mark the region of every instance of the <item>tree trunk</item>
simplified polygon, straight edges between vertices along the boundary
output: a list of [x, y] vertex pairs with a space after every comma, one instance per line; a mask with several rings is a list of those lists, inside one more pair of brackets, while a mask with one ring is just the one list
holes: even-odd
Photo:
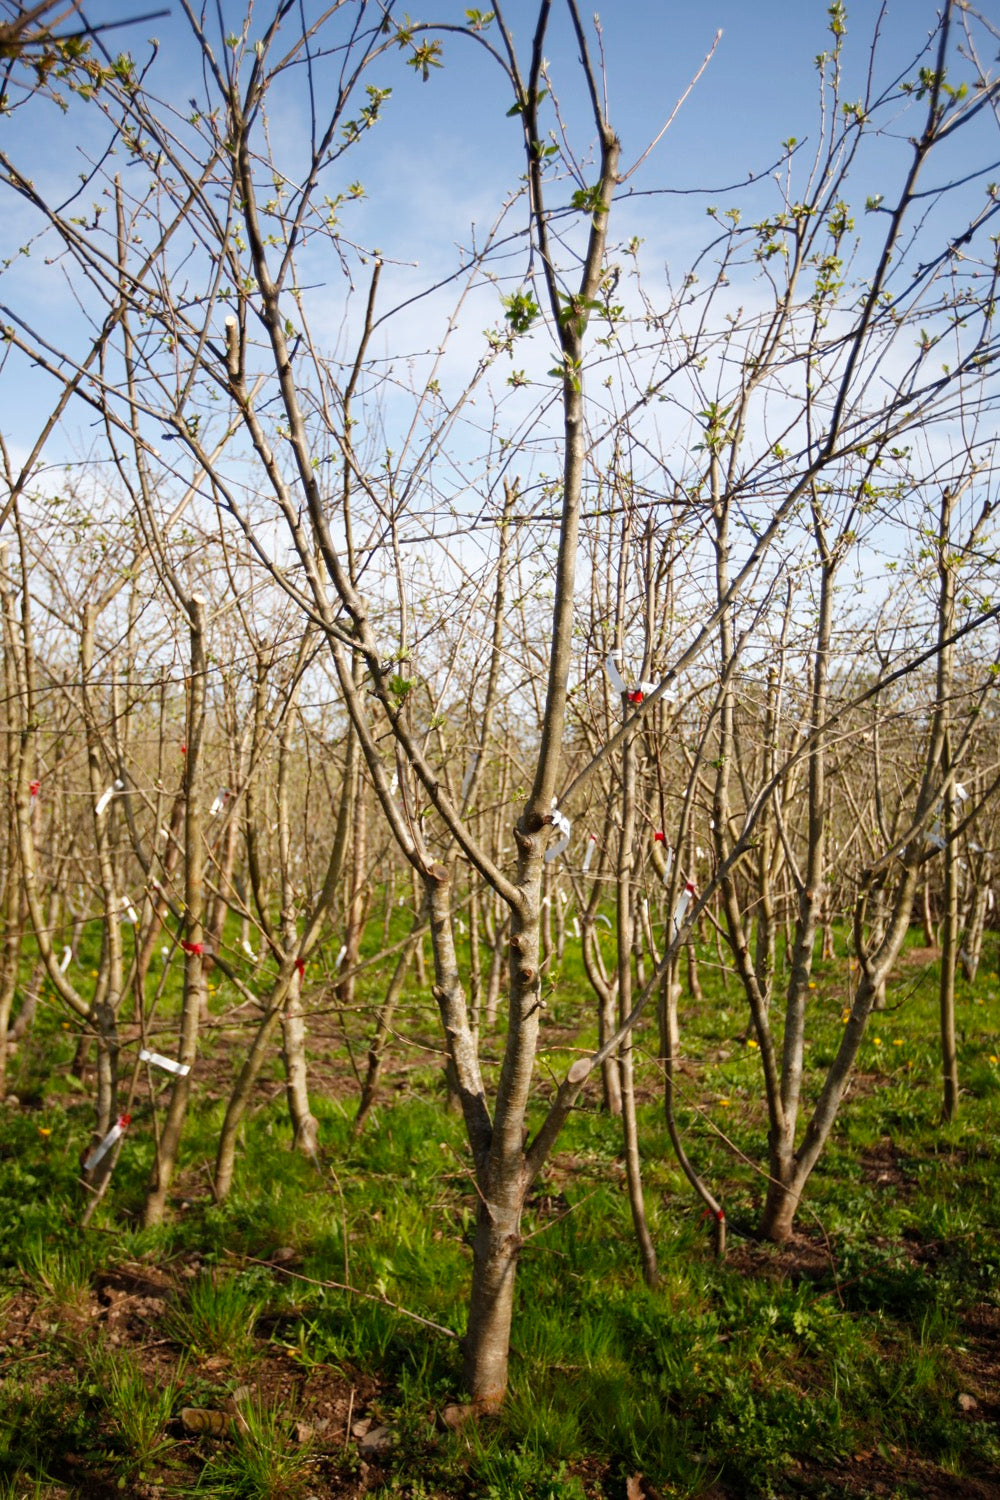
[[516, 1190], [506, 1202], [488, 1201], [479, 1203], [473, 1249], [473, 1273], [466, 1335], [463, 1341], [463, 1382], [477, 1408], [485, 1412], [495, 1412], [502, 1405], [507, 1389], [510, 1334], [513, 1312], [517, 1263], [521, 1247], [521, 1194]]
[[[946, 839], [944, 854], [944, 889], [939, 997], [942, 1081], [942, 1118], [946, 1121], [954, 1119], [958, 1111], [959, 1086], [955, 1022], [955, 985], [959, 928], [957, 851], [952, 837], [955, 819], [955, 802], [953, 786], [949, 786], [944, 799], [944, 824]], [[949, 747], [946, 739], [945, 770], [949, 769]]]
[[966, 924], [963, 946], [959, 955], [965, 980], [971, 984], [975, 982], [981, 958], [986, 916], [989, 896], [989, 888], [985, 872], [980, 868], [974, 878], [972, 898]]
[[291, 983], [287, 1000], [282, 1016], [283, 1058], [286, 1074], [286, 1096], [293, 1133], [293, 1149], [314, 1159], [318, 1150], [319, 1123], [310, 1109], [306, 1052], [306, 1029], [301, 1002], [301, 977], [297, 972]]
[[[632, 867], [635, 832], [636, 783], [637, 779], [635, 738], [625, 740], [622, 757], [622, 825], [619, 846], [616, 891], [616, 917], [618, 960], [618, 1021], [623, 1024], [632, 1009], [632, 954], [634, 931]], [[648, 1286], [655, 1287], [658, 1281], [657, 1259], [645, 1212], [634, 1086], [633, 1037], [629, 1030], [617, 1051], [626, 1174], [630, 1207], [644, 1279]]]
[[147, 1228], [161, 1223], [165, 1214], [166, 1198], [174, 1172], [191, 1089], [191, 1070], [196, 1065], [199, 1023], [205, 1000], [203, 912], [203, 836], [200, 785], [200, 762], [205, 716], [205, 684], [204, 599], [194, 594], [189, 601], [191, 669], [186, 734], [185, 779], [185, 897], [184, 984], [178, 1061], [190, 1071], [174, 1079], [163, 1129], [158, 1144], [144, 1209], [143, 1222]]

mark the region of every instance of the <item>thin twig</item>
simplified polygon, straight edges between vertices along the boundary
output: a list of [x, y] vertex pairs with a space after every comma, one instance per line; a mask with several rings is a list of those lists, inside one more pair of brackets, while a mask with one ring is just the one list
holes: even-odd
[[226, 1255], [243, 1261], [268, 1267], [273, 1271], [297, 1280], [320, 1288], [340, 1290], [362, 1298], [380, 1303], [407, 1318], [455, 1340], [459, 1339], [460, 1335], [448, 1328], [409, 1310], [388, 1298], [385, 1294], [369, 1292], [334, 1281], [315, 1279], [260, 1258], [247, 1255], [242, 1256], [227, 1250]]
[[664, 125], [633, 165], [619, 180], [619, 184], [624, 184], [647, 158], [668, 130], [708, 66], [714, 55], [723, 34], [720, 28], [716, 33], [712, 44], [701, 65], [678, 100]]
[[551, 1228], [560, 1223], [567, 1217], [597, 1193], [598, 1189], [594, 1189], [583, 1197], [577, 1203], [571, 1204], [563, 1212], [537, 1228], [522, 1236], [522, 1242], [526, 1243]]

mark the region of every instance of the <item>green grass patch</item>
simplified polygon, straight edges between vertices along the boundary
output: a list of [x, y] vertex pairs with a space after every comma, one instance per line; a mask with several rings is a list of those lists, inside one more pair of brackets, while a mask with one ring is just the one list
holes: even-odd
[[[725, 1203], [731, 1226], [729, 1261], [713, 1260], [707, 1224], [670, 1153], [649, 1031], [636, 1038], [648, 1213], [662, 1272], [655, 1292], [640, 1283], [623, 1180], [621, 1129], [591, 1093], [574, 1113], [525, 1214], [507, 1405], [499, 1418], [448, 1425], [442, 1414], [461, 1397], [459, 1344], [406, 1314], [462, 1333], [477, 1201], [461, 1119], [447, 1110], [436, 1060], [395, 1041], [383, 1098], [365, 1135], [354, 1139], [351, 1085], [314, 1091], [323, 1151], [318, 1165], [292, 1155], [281, 1091], [262, 1086], [242, 1127], [236, 1185], [223, 1205], [206, 1191], [223, 1105], [225, 1042], [209, 1034], [204, 1052], [217, 1060], [214, 1096], [196, 1094], [168, 1222], [154, 1231], [136, 1228], [152, 1152], [150, 1102], [139, 1098], [111, 1190], [83, 1234], [77, 1164], [92, 1122], [85, 1093], [67, 1083], [72, 1050], [53, 1011], [40, 1012], [36, 1039], [13, 1066], [29, 1070], [34, 1103], [6, 1111], [0, 1153], [0, 1309], [5, 1377], [0, 1384], [0, 1497], [83, 1492], [282, 1496], [358, 1493], [479, 1500], [590, 1500], [622, 1496], [631, 1477], [668, 1496], [865, 1493], [863, 1454], [904, 1494], [919, 1493], [931, 1465], [939, 1480], [994, 1473], [1000, 1461], [988, 1339], [970, 1328], [1000, 1328], [1000, 1174], [994, 1144], [1000, 1124], [1000, 1014], [994, 937], [977, 986], [959, 986], [961, 1115], [940, 1125], [935, 971], [904, 967], [874, 1021], [830, 1147], [812, 1178], [793, 1246], [775, 1251], [744, 1237], [760, 1210], [766, 1128], [759, 1063], [732, 978], [724, 992], [711, 949], [703, 951], [702, 1003], [681, 1002], [685, 1065], [678, 1079], [677, 1114], [691, 1158]], [[817, 966], [804, 1088], [813, 1097], [838, 1042], [849, 972], [845, 957]], [[568, 951], [542, 1038], [554, 1051], [593, 1040], [592, 1005]], [[218, 1435], [190, 1436], [178, 1425], [185, 1406], [221, 1413]], [[324, 1076], [350, 1077], [338, 1038], [323, 1052]], [[414, 996], [406, 1025], [431, 1031], [427, 1006]], [[391, 1437], [367, 1454], [358, 1421]], [[503, 1030], [486, 1047], [499, 1057]]]

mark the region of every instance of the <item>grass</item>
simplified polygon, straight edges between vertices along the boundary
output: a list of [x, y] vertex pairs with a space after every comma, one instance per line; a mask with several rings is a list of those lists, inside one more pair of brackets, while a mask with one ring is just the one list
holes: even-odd
[[114, 1456], [114, 1467], [121, 1477], [143, 1482], [149, 1469], [161, 1463], [172, 1451], [174, 1442], [168, 1431], [174, 1415], [184, 1368], [183, 1360], [175, 1375], [163, 1384], [152, 1383], [141, 1369], [137, 1357], [129, 1351], [112, 1350], [101, 1344], [89, 1355], [92, 1378], [103, 1391], [109, 1436]]
[[[152, 1232], [134, 1228], [151, 1152], [143, 1101], [108, 1195], [85, 1237], [77, 1230], [76, 1163], [90, 1124], [86, 1099], [66, 1083], [67, 1046], [54, 1034], [50, 1075], [41, 1079], [42, 1035], [29, 1054], [41, 1107], [7, 1112], [0, 1156], [0, 1297], [6, 1299], [0, 1392], [0, 1496], [118, 1493], [263, 1497], [353, 1494], [482, 1500], [618, 1500], [636, 1475], [660, 1496], [915, 1494], [997, 1473], [1000, 1443], [994, 1395], [1000, 1273], [1000, 1172], [992, 1146], [1000, 1120], [1000, 1013], [994, 945], [976, 986], [960, 998], [962, 1111], [954, 1125], [940, 1126], [934, 980], [905, 969], [864, 1048], [858, 1080], [810, 1189], [795, 1246], [781, 1252], [732, 1234], [730, 1259], [714, 1262], [705, 1223], [671, 1158], [653, 1068], [637, 1048], [647, 1205], [662, 1272], [656, 1292], [640, 1282], [624, 1192], [619, 1127], [590, 1100], [573, 1116], [526, 1214], [508, 1402], [500, 1418], [448, 1427], [441, 1415], [459, 1396], [459, 1345], [394, 1311], [382, 1297], [459, 1333], [463, 1327], [476, 1202], [460, 1120], [443, 1109], [439, 1070], [414, 1054], [360, 1142], [351, 1135], [351, 1099], [344, 1064], [332, 1038], [314, 1064], [325, 1163], [318, 1168], [289, 1154], [281, 1094], [263, 1085], [245, 1124], [236, 1187], [224, 1205], [204, 1192], [229, 1067], [220, 1048], [206, 1097], [192, 1113], [171, 1222]], [[736, 1231], [760, 1210], [763, 1126], [758, 1055], [739, 1040], [745, 1017], [705, 963], [705, 1004], [684, 1007], [686, 1067], [677, 1108], [691, 1157], [722, 1197]], [[837, 1041], [846, 964], [823, 966], [805, 1085], [814, 1087]], [[582, 1010], [567, 960], [558, 1002], [549, 1008], [555, 1047]], [[220, 1436], [186, 1434], [178, 1424], [184, 1406], [220, 1413]], [[366, 1455], [356, 1423], [389, 1427], [393, 1442]], [[322, 1282], [346, 1282], [377, 1300], [349, 1295]], [[957, 1398], [971, 1392], [979, 1406], [964, 1412]]]
[[238, 1405], [231, 1441], [216, 1448], [202, 1472], [196, 1492], [236, 1500], [291, 1500], [305, 1493], [312, 1467], [309, 1449], [295, 1442], [290, 1423], [283, 1414], [271, 1407], [251, 1401]]
[[239, 1278], [211, 1271], [196, 1278], [191, 1284], [184, 1304], [173, 1309], [164, 1322], [165, 1332], [180, 1345], [202, 1355], [224, 1355], [236, 1366], [246, 1363], [254, 1351], [254, 1328], [262, 1309], [262, 1299]]

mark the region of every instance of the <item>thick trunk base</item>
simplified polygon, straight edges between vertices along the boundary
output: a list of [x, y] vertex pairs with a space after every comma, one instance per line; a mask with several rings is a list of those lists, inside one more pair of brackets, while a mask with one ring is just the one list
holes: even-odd
[[509, 1349], [517, 1263], [521, 1245], [519, 1210], [501, 1209], [494, 1205], [481, 1205], [474, 1244], [474, 1263], [467, 1332], [463, 1344], [463, 1382], [476, 1408], [483, 1413], [497, 1412], [503, 1404], [507, 1389]]
[[760, 1225], [760, 1236], [776, 1244], [783, 1244], [790, 1238], [794, 1230], [794, 1221], [800, 1199], [799, 1194], [780, 1183], [772, 1182], [769, 1186]]

